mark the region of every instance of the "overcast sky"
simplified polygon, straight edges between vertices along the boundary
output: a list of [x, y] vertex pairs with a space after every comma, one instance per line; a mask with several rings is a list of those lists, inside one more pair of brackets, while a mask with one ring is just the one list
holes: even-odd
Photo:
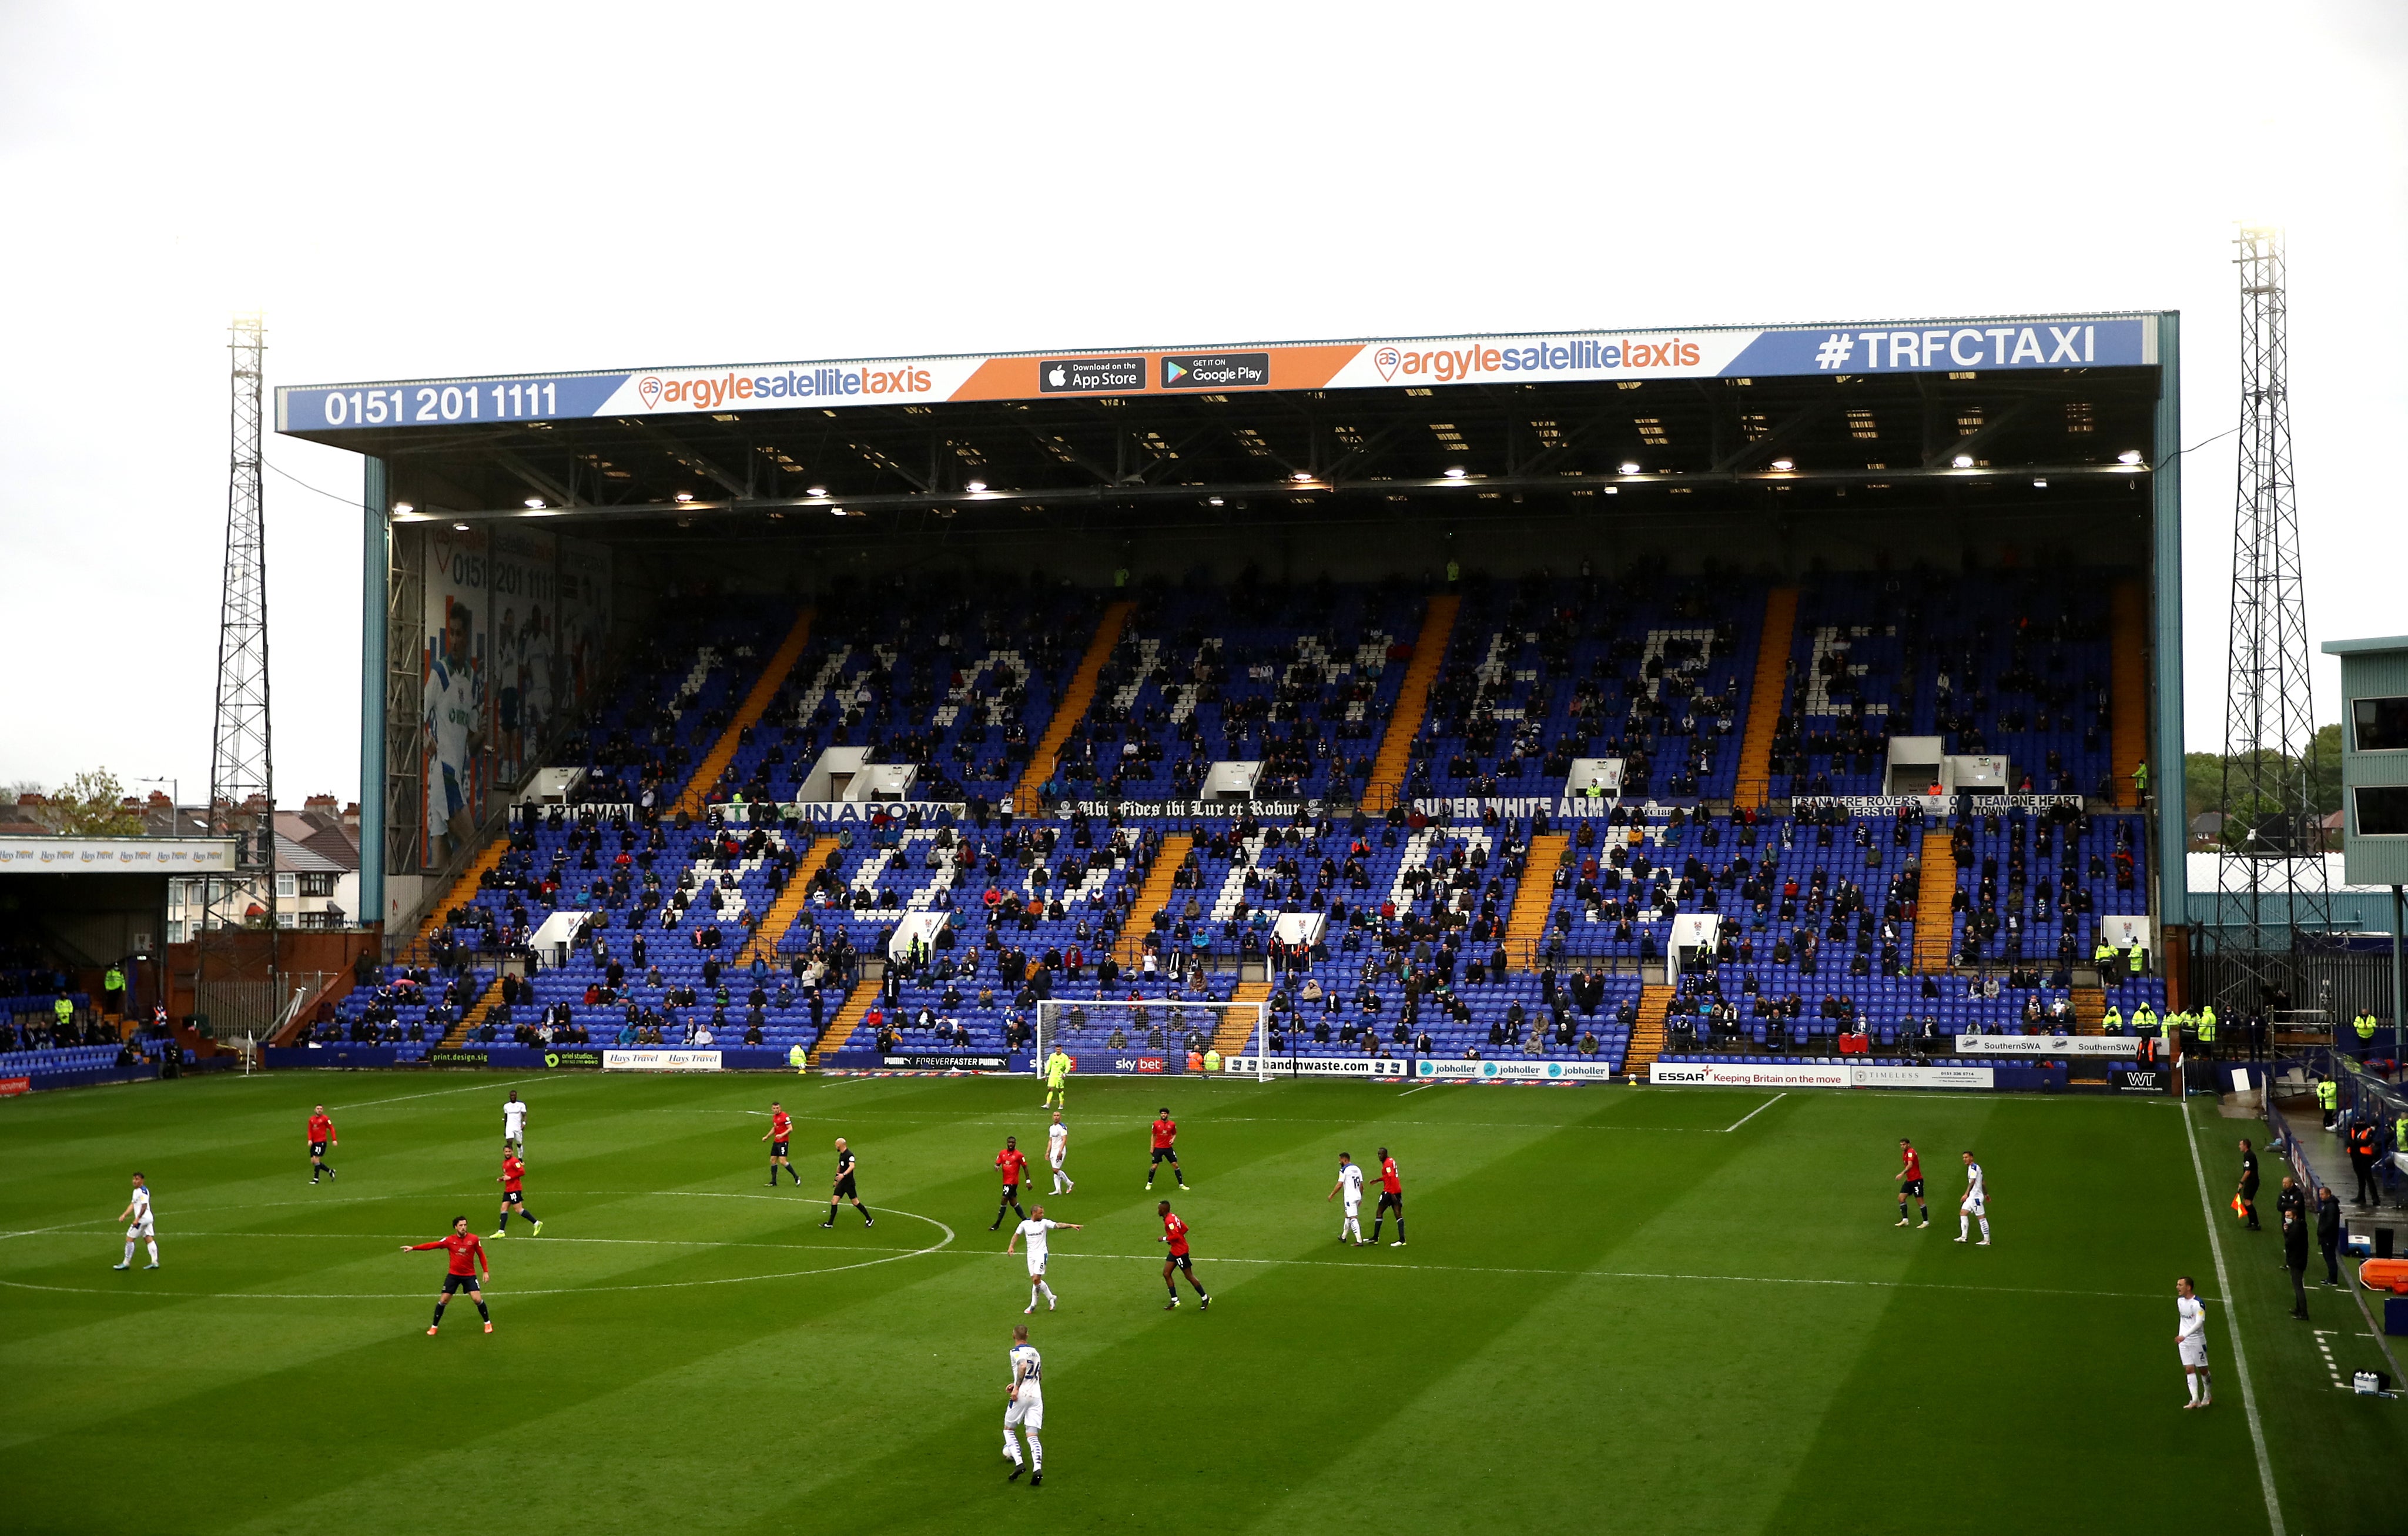
[[[0, 782], [55, 782], [95, 764], [206, 793], [224, 513], [228, 315], [265, 308], [270, 385], [459, 373], [1228, 340], [2172, 308], [2183, 310], [2185, 438], [2207, 439], [2237, 420], [2235, 221], [2274, 219], [2290, 231], [2294, 421], [2312, 639], [2404, 632], [2397, 424], [2408, 416], [2408, 6], [2157, 5], [1279, 6], [95, 7], [0, 0], [0, 271], [15, 318], [0, 379], [0, 609], [17, 662], [0, 719]], [[328, 448], [271, 438], [266, 496], [279, 798], [357, 794], [358, 461]], [[2185, 477], [2190, 743], [2219, 744], [2234, 462], [2229, 437], [2194, 453]], [[2317, 656], [2319, 718], [2332, 718], [2336, 672]]]

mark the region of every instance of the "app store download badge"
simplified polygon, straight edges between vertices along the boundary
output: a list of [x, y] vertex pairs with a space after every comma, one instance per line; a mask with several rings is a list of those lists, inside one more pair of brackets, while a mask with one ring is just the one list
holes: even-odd
[[1146, 386], [1145, 358], [1137, 356], [1117, 358], [1048, 359], [1039, 363], [1039, 384], [1041, 393], [1118, 393], [1145, 390]]
[[1160, 358], [1160, 387], [1166, 390], [1216, 390], [1268, 387], [1269, 380], [1269, 355], [1268, 352], [1219, 354], [1166, 354]]

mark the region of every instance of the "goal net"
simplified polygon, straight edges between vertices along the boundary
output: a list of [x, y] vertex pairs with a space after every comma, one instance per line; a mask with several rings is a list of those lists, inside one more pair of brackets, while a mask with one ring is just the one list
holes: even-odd
[[1243, 1058], [1258, 1077], [1269, 1076], [1267, 1046], [1268, 1003], [1175, 998], [1108, 999], [1060, 998], [1039, 1002], [1033, 1064], [1039, 1074], [1057, 1046], [1073, 1059], [1075, 1072], [1141, 1074], [1200, 1072], [1215, 1063], [1226, 1072], [1233, 1062]]

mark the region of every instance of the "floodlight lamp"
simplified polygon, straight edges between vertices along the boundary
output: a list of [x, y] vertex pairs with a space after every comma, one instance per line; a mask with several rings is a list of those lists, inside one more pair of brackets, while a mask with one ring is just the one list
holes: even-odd
[[453, 525], [455, 531], [464, 532], [470, 531], [472, 525], [466, 522], [455, 522]]
[[414, 504], [405, 501], [394, 503], [392, 510], [395, 513], [405, 515], [414, 513], [415, 510]]
[[848, 515], [842, 507], [831, 507], [829, 510], [832, 515], [840, 518]]
[[972, 480], [967, 482], [967, 490], [973, 494], [985, 492], [988, 488], [985, 481], [979, 480]]
[[1216, 495], [1208, 498], [1208, 505], [1214, 507], [1220, 507], [1225, 505], [1225, 497]]
[[2118, 462], [2126, 466], [2139, 466], [2143, 461], [2143, 453], [2137, 450], [2127, 450], [2118, 454]]
[[[1300, 482], [1309, 482], [1314, 478], [1311, 470], [1299, 469], [1292, 472], [1290, 480]], [[1451, 475], [1459, 475], [1463, 472], [1458, 469], [1452, 469], [1447, 472]]]
[[1635, 475], [1641, 472], [1641, 466], [1635, 462], [1625, 461], [1618, 466], [1618, 472], [1624, 475]]
[[1975, 461], [1971, 455], [1959, 453], [1954, 456], [1951, 461], [1954, 467], [1961, 469], [1973, 467]]
[[828, 494], [828, 489], [823, 485], [813, 485], [807, 488], [807, 495], [813, 498], [825, 497]]
[[529, 510], [541, 510], [545, 508], [546, 504], [545, 500], [538, 496], [532, 496], [524, 499], [523, 506]]
[[2044, 478], [2034, 478], [2031, 483], [2034, 489], [2043, 489], [2047, 488], [2049, 481]]
[[1774, 470], [1780, 472], [1789, 472], [1795, 469], [1795, 461], [1787, 457], [1782, 457], [1772, 461], [1770, 467]]
[[1444, 470], [1444, 477], [1453, 480], [1461, 480], [1467, 477], [1468, 471], [1462, 467], [1450, 467]]
[[695, 498], [694, 495], [690, 492], [681, 491], [674, 494], [673, 499], [680, 504], [691, 503]]

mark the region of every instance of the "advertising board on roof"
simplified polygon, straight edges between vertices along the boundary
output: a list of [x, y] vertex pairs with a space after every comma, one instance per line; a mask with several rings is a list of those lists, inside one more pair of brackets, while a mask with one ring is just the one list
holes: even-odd
[[79, 872], [108, 873], [117, 872], [188, 874], [232, 871], [236, 867], [234, 838], [100, 838], [0, 836], [0, 872], [42, 873]]
[[2155, 365], [2157, 352], [2155, 316], [2127, 314], [2017, 317], [1770, 328], [1725, 328], [1384, 338], [1208, 349], [1144, 350], [741, 364], [713, 366], [279, 387], [277, 429], [294, 434], [607, 417], [642, 418], [697, 413], [1108, 395], [1448, 386], [1468, 384], [2018, 370]]

